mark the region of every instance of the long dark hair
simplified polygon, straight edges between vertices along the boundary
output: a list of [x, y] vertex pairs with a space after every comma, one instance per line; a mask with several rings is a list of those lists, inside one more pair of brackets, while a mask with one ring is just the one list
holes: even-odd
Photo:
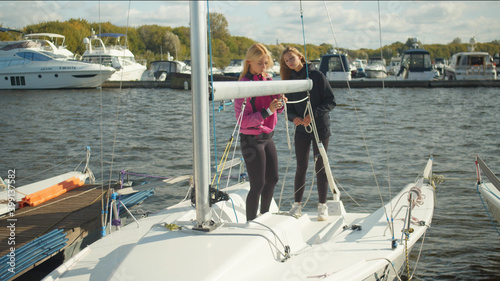
[[291, 73], [292, 69], [289, 68], [286, 64], [284, 59], [284, 55], [289, 52], [291, 52], [299, 57], [303, 65], [306, 65], [305, 57], [300, 51], [293, 47], [289, 46], [287, 46], [283, 51], [281, 55], [280, 62], [280, 72], [281, 80], [289, 80], [290, 78]]

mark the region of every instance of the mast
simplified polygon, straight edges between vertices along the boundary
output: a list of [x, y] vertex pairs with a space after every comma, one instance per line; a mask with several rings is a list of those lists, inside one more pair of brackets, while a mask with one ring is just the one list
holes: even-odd
[[207, 17], [206, 8], [203, 1], [190, 1], [190, 11], [191, 31], [190, 38], [191, 42], [192, 78], [192, 92], [193, 132], [193, 155], [194, 163], [193, 165], [194, 173], [197, 229], [208, 229], [210, 221], [209, 190], [210, 180], [210, 156], [209, 133], [209, 102], [208, 84], [207, 41]]

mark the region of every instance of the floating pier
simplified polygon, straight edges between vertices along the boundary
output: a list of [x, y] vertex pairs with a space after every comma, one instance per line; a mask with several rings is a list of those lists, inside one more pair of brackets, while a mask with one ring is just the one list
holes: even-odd
[[[29, 206], [16, 210], [13, 216], [5, 216], [0, 219], [0, 262], [0, 280], [39, 280], [45, 276], [62, 262], [77, 253], [83, 248], [101, 237], [101, 222], [102, 198], [107, 198], [107, 191], [101, 189], [101, 185], [85, 185], [69, 191], [36, 207]], [[145, 190], [140, 192], [123, 196], [122, 202], [129, 208], [141, 202], [153, 194], [154, 190]]]

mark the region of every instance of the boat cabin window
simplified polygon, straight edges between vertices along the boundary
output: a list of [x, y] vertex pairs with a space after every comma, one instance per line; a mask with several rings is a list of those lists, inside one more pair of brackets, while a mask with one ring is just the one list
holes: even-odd
[[46, 55], [38, 53], [28, 52], [19, 52], [15, 54], [18, 56], [24, 58], [28, 60], [35, 61], [47, 61], [52, 60], [52, 58]]
[[100, 64], [104, 65], [105, 66], [112, 66], [112, 57], [110, 56], [85, 56], [84, 58], [83, 56], [83, 61], [91, 63]]
[[404, 68], [408, 68], [414, 70], [421, 70], [419, 71], [430, 69], [432, 66], [432, 62], [429, 54], [420, 54], [416, 53], [418, 54], [414, 54], [404, 55], [404, 56], [402, 60], [402, 67]]
[[411, 56], [410, 63], [410, 68], [429, 68], [432, 66], [430, 58], [430, 56], [425, 54], [415, 54]]
[[474, 66], [483, 65], [484, 63], [484, 57], [482, 56], [470, 56], [469, 59], [469, 63], [467, 64]]
[[343, 67], [341, 57], [330, 57], [328, 63], [328, 71], [343, 71]]

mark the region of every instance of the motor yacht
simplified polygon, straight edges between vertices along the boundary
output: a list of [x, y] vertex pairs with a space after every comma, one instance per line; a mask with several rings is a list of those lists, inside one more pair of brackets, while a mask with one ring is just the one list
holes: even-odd
[[86, 50], [82, 56], [82, 60], [88, 62], [101, 64], [105, 66], [113, 67], [116, 71], [108, 80], [111, 81], [140, 81], [143, 73], [148, 67], [137, 62], [132, 52], [127, 48], [126, 43], [120, 43], [120, 39], [127, 36], [125, 34], [111, 33], [105, 33], [97, 35], [93, 34], [92, 36], [84, 38], [84, 43], [86, 46]]
[[70, 60], [63, 56], [59, 55], [43, 50], [38, 43], [31, 40], [21, 40], [19, 41], [13, 41], [8, 44], [4, 44], [0, 49], [0, 89], [50, 89], [73, 88], [91, 88], [98, 87], [115, 72], [115, 69], [101, 65], [88, 63], [74, 60]]

